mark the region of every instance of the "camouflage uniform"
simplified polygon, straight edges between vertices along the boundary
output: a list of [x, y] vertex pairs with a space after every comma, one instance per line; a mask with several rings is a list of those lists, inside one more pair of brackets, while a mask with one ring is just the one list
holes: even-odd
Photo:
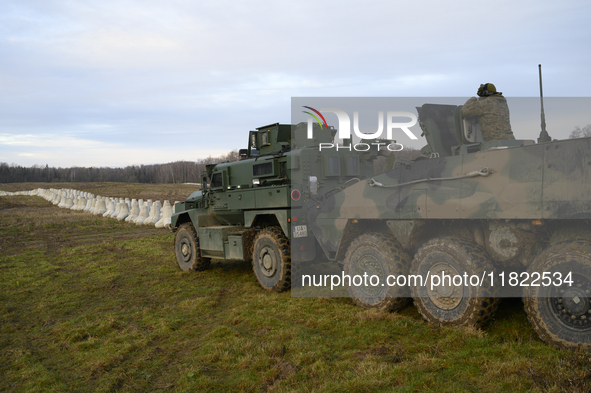
[[466, 118], [477, 117], [482, 132], [482, 136], [485, 141], [504, 139], [509, 139], [514, 140], [515, 138], [511, 129], [509, 110], [505, 97], [500, 93], [496, 93], [486, 97], [472, 97], [464, 104], [461, 110], [461, 115]]

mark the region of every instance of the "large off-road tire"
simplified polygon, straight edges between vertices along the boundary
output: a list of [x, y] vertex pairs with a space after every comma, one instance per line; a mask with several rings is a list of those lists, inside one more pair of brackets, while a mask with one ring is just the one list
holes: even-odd
[[182, 224], [176, 232], [175, 239], [175, 253], [178, 265], [184, 271], [200, 271], [205, 270], [209, 267], [211, 260], [210, 258], [206, 258], [201, 256], [199, 245], [199, 240], [195, 229], [191, 222]]
[[557, 227], [552, 233], [550, 237], [549, 245], [552, 245], [566, 241], [571, 242], [576, 240], [591, 241], [591, 229], [586, 222], [578, 222], [582, 220], [573, 221], [569, 219], [567, 222]]
[[291, 289], [298, 287], [303, 287], [303, 278], [304, 274], [309, 275], [312, 273], [313, 261], [295, 261], [297, 262], [291, 261]]
[[[573, 241], [554, 244], [538, 255], [528, 270], [530, 277], [530, 284], [532, 284], [531, 278], [534, 271], [542, 274], [548, 271], [552, 284], [544, 287], [542, 280], [535, 282], [541, 286], [529, 286], [524, 289], [524, 306], [531, 324], [542, 340], [557, 348], [591, 350], [591, 243], [587, 241]], [[554, 285], [560, 283], [554, 273], [560, 273], [564, 281], [566, 275], [571, 274], [572, 284]]]
[[256, 278], [263, 289], [281, 292], [290, 289], [291, 285], [291, 253], [289, 241], [279, 227], [270, 227], [259, 232], [254, 241], [252, 260], [253, 268]]
[[[448, 237], [431, 239], [419, 248], [413, 260], [411, 267], [411, 275], [421, 275], [425, 281], [422, 285], [411, 283], [411, 290], [415, 305], [424, 319], [433, 324], [438, 325], [471, 326], [480, 327], [489, 322], [498, 306], [498, 300], [494, 295], [494, 289], [489, 280], [489, 275], [492, 271], [494, 278], [495, 270], [488, 255], [483, 248], [468, 239]], [[469, 276], [476, 275], [482, 281], [481, 285], [453, 285], [431, 286], [433, 276], [464, 276], [464, 272]]]
[[[345, 255], [344, 264], [345, 283], [349, 294], [355, 303], [364, 308], [375, 308], [390, 311], [398, 311], [410, 304], [410, 292], [407, 286], [388, 285], [388, 279], [390, 275], [390, 282], [396, 284], [395, 278], [401, 275], [407, 276], [409, 270], [410, 260], [408, 256], [394, 237], [388, 234], [376, 233], [369, 233], [358, 236], [350, 245]], [[363, 278], [361, 285], [355, 285], [355, 276]], [[375, 279], [371, 280], [371, 276], [377, 276], [379, 281]], [[347, 276], [351, 277], [350, 281]]]

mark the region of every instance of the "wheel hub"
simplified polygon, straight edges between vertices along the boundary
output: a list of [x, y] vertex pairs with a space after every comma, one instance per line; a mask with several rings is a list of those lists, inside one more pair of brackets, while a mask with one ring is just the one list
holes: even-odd
[[586, 277], [573, 274], [574, 281], [572, 286], [563, 286], [557, 289], [556, 297], [549, 299], [551, 303], [552, 309], [557, 319], [570, 330], [581, 331], [591, 330], [591, 300], [590, 296], [591, 292], [591, 283]]
[[565, 292], [562, 298], [565, 309], [572, 314], [577, 315], [581, 315], [586, 313], [589, 309], [589, 305], [588, 298], [586, 298], [584, 292], [578, 288], [574, 289], [570, 289]]
[[272, 249], [268, 248], [269, 247], [264, 247], [261, 251], [259, 255], [259, 264], [261, 268], [261, 272], [267, 277], [272, 277], [276, 273], [277, 267], [277, 261]]
[[181, 240], [180, 249], [182, 256], [183, 262], [187, 263], [192, 257], [192, 247], [188, 240], [186, 239]]
[[263, 258], [263, 266], [264, 266], [266, 270], [270, 270], [272, 267], [272, 259], [269, 254], [265, 254]]
[[[360, 258], [357, 264], [357, 270], [356, 274], [362, 276], [365, 272], [369, 278], [374, 275], [379, 277], [381, 283], [385, 282], [385, 275], [382, 267], [380, 263], [375, 256], [371, 255], [365, 255], [361, 258]], [[375, 296], [379, 294], [382, 289], [380, 286], [375, 286], [369, 285], [367, 286], [362, 286], [363, 293], [369, 296]]]
[[429, 272], [429, 276], [437, 276], [445, 279], [441, 279], [440, 285], [431, 287], [431, 282], [426, 283], [428, 296], [437, 307], [444, 310], [451, 310], [457, 307], [462, 302], [462, 286], [457, 286], [453, 285], [453, 277], [460, 273], [452, 266], [447, 263], [441, 262], [432, 266]]

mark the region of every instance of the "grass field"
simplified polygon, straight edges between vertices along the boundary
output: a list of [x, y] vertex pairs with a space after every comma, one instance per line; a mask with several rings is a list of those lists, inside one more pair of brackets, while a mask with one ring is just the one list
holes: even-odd
[[[483, 330], [434, 327], [423, 322], [412, 306], [397, 315], [363, 310], [345, 298], [292, 298], [289, 293], [268, 293], [259, 287], [248, 263], [213, 262], [209, 271], [188, 274], [178, 270], [173, 253], [173, 236], [169, 231], [140, 226], [57, 207], [39, 197], [12, 196], [0, 198], [0, 391], [19, 392], [152, 391], [349, 392], [418, 391], [457, 392], [504, 392], [508, 391], [587, 392], [591, 390], [591, 354], [557, 351], [539, 340], [528, 323], [520, 300], [504, 300], [493, 322]], [[68, 187], [108, 196], [182, 200], [193, 190], [190, 186], [114, 184], [0, 185], [0, 190], [14, 191], [45, 187]]]

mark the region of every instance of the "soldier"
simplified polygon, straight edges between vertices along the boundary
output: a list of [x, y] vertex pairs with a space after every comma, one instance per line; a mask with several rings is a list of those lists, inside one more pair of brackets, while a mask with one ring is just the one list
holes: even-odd
[[503, 97], [502, 92], [497, 92], [495, 85], [491, 83], [481, 84], [477, 92], [478, 97], [472, 97], [464, 104], [461, 110], [461, 115], [466, 118], [477, 117], [482, 132], [482, 136], [485, 141], [504, 139], [509, 139], [514, 140], [515, 138], [511, 129], [509, 110], [505, 97]]

